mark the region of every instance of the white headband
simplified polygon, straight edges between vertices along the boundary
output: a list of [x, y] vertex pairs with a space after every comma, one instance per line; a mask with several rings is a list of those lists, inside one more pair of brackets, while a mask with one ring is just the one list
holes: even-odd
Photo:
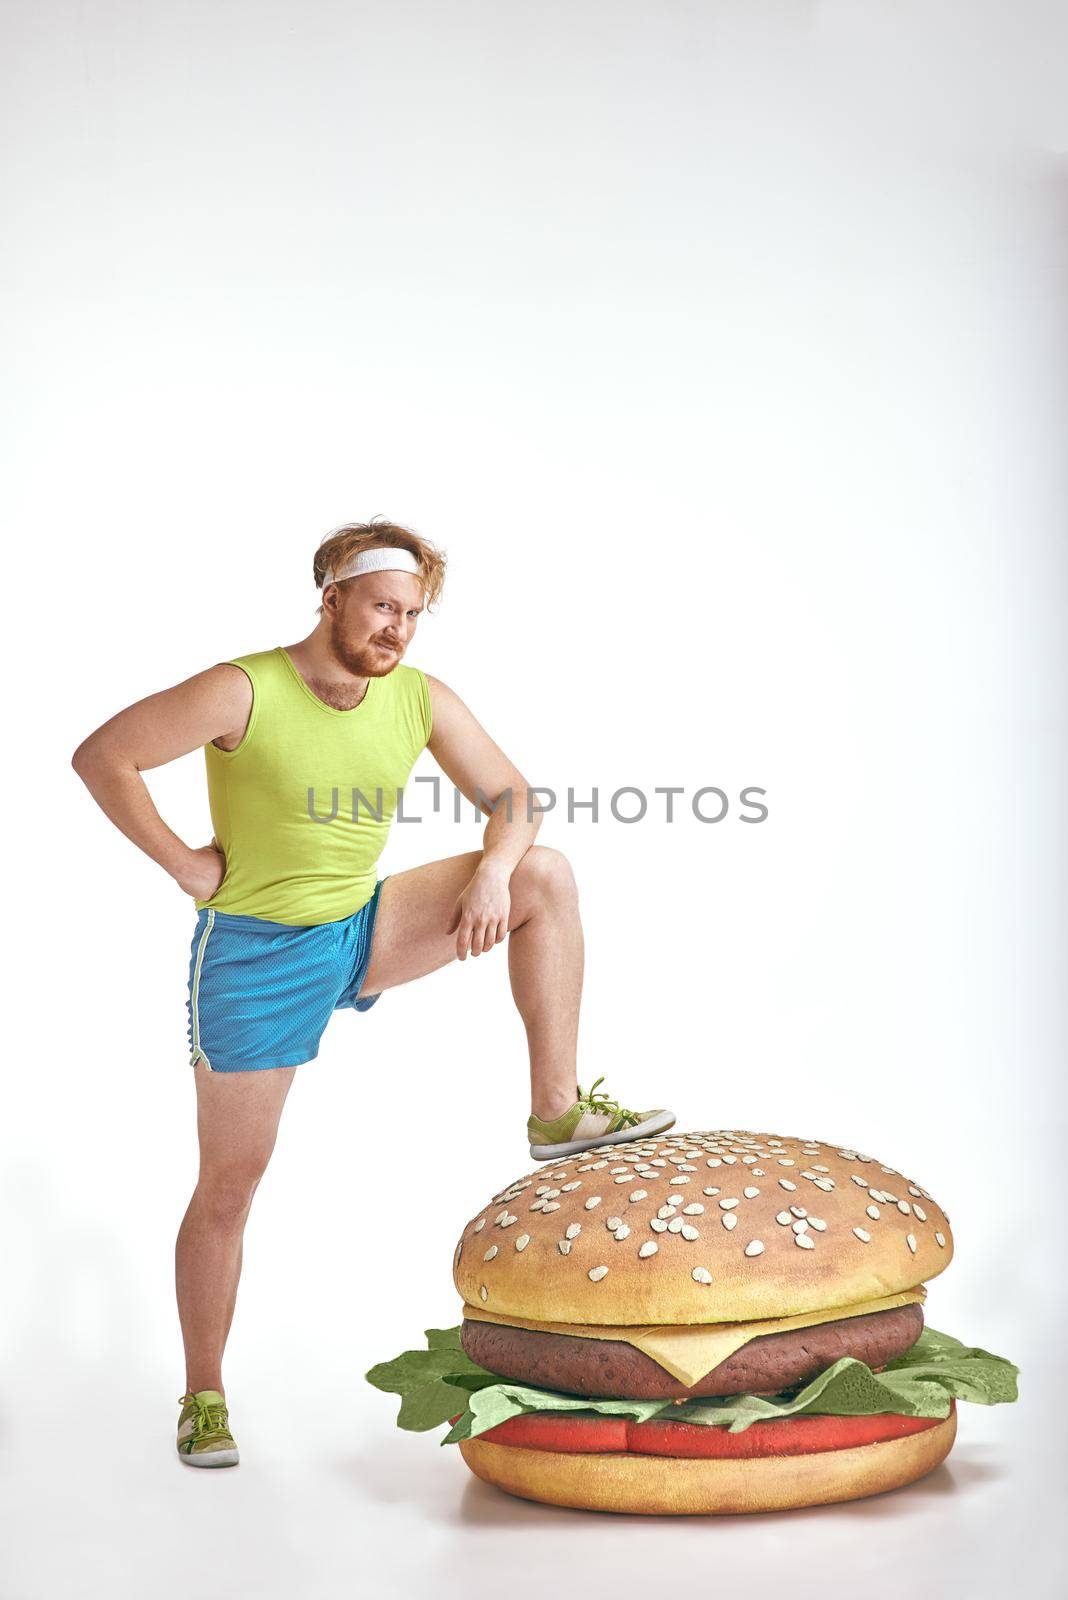
[[346, 563], [335, 573], [329, 568], [324, 572], [322, 585], [325, 590], [327, 584], [371, 572], [387, 570], [407, 571], [421, 577], [422, 573], [418, 560], [410, 551], [400, 548], [380, 548], [363, 551]]

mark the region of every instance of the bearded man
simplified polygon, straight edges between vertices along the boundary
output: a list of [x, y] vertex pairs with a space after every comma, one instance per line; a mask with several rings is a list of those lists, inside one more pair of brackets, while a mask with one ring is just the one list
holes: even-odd
[[[346, 523], [321, 542], [312, 569], [321, 595], [318, 625], [301, 641], [221, 662], [116, 714], [78, 746], [72, 765], [113, 823], [194, 898], [197, 918], [190, 955], [188, 1005], [190, 1058], [196, 1085], [200, 1172], [176, 1244], [176, 1290], [187, 1365], [177, 1443], [183, 1462], [216, 1467], [238, 1463], [222, 1379], [222, 1357], [236, 1302], [245, 1221], [275, 1142], [281, 1112], [298, 1066], [314, 1060], [326, 1025], [335, 1009], [368, 1010], [384, 992], [505, 942], [511, 991], [528, 1039], [531, 1098], [527, 1137], [532, 1159], [544, 1160], [664, 1131], [675, 1121], [669, 1111], [634, 1112], [577, 1082], [576, 1045], [583, 970], [583, 940], [575, 878], [563, 853], [534, 843], [541, 819], [524, 777], [452, 688], [404, 660], [421, 614], [441, 596], [446, 559], [429, 541], [396, 523]], [[481, 848], [380, 878], [376, 867], [407, 778], [424, 747], [459, 791], [488, 816]], [[140, 774], [203, 747], [214, 839], [199, 849], [185, 844], [162, 820]]]

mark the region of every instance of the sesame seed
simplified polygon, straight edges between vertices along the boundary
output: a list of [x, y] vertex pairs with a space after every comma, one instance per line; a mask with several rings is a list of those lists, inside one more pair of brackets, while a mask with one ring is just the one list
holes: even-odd
[[558, 1249], [561, 1254], [567, 1256], [570, 1252], [572, 1247], [571, 1240], [567, 1238], [563, 1238], [558, 1241]]
[[776, 1220], [780, 1225], [789, 1226], [792, 1221], [790, 1212], [786, 1210], [782, 1210], [776, 1214]]
[[873, 1219], [878, 1219], [881, 1214], [879, 1207], [873, 1204], [866, 1207], [866, 1214]]
[[727, 1212], [721, 1218], [722, 1225], [729, 1230], [734, 1228], [737, 1224], [738, 1218], [734, 1212]]
[[697, 1240], [700, 1236], [699, 1232], [695, 1227], [688, 1225], [684, 1225], [681, 1229], [682, 1238], [690, 1242]]
[[871, 1241], [871, 1234], [861, 1227], [855, 1227], [851, 1230], [859, 1240], [866, 1243]]
[[703, 1214], [705, 1209], [703, 1205], [697, 1202], [693, 1202], [683, 1207], [683, 1215], [698, 1215]]
[[655, 1218], [650, 1220], [649, 1226], [654, 1232], [661, 1233], [667, 1230], [669, 1224], [665, 1221], [660, 1219]]
[[785, 1190], [792, 1192], [796, 1190], [797, 1185], [790, 1180], [783, 1178], [779, 1178], [778, 1181], [779, 1185]]
[[475, 1222], [473, 1231], [476, 1232], [481, 1231], [485, 1224], [486, 1220], [485, 1216], [481, 1217]]
[[486, 1285], [482, 1285], [480, 1288], [480, 1296], [484, 1303], [488, 1298], [488, 1289]]
[[915, 1253], [917, 1249], [917, 1242], [913, 1234], [909, 1233], [906, 1237], [906, 1243], [911, 1252]]
[[530, 1241], [530, 1236], [527, 1234], [522, 1234], [515, 1239], [515, 1250], [522, 1251]]
[[495, 1244], [490, 1246], [488, 1250], [484, 1254], [484, 1261], [488, 1262], [494, 1259], [498, 1253], [498, 1246]]
[[573, 1222], [566, 1227], [565, 1232], [565, 1236], [568, 1240], [572, 1240], [577, 1237], [581, 1232], [581, 1224], [577, 1222]]
[[639, 1189], [632, 1192], [629, 1197], [630, 1203], [635, 1203], [648, 1198], [648, 1192], [643, 1189]]
[[809, 1249], [814, 1248], [814, 1242], [811, 1236], [807, 1233], [795, 1233], [794, 1240], [796, 1245]]
[[704, 1267], [696, 1267], [692, 1269], [691, 1276], [694, 1281], [704, 1286], [710, 1285], [713, 1281], [712, 1276], [708, 1269]]
[[658, 1247], [655, 1241], [646, 1241], [640, 1248], [638, 1254], [640, 1259], [646, 1259], [657, 1253]]
[[590, 1196], [585, 1202], [585, 1209], [591, 1210], [601, 1203], [601, 1196]]
[[720, 1208], [724, 1210], [731, 1210], [737, 1207], [739, 1203], [738, 1199], [734, 1197], [726, 1197], [719, 1201]]
[[600, 1265], [588, 1270], [588, 1278], [593, 1282], [601, 1282], [607, 1275], [609, 1270], [606, 1265]]
[[748, 1257], [754, 1257], [763, 1253], [764, 1249], [764, 1243], [759, 1239], [753, 1239], [745, 1247], [744, 1254]]
[[946, 1244], [945, 1236], [941, 1232], [936, 1231], [934, 1236], [937, 1244], [942, 1248], [944, 1248]]
[[744, 1198], [751, 1199], [756, 1197], [759, 1195], [760, 1191], [758, 1187], [748, 1186], [743, 1191]]

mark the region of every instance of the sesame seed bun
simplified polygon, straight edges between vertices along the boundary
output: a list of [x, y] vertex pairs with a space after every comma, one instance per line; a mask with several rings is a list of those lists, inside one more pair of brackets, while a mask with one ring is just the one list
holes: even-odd
[[683, 1325], [768, 1319], [833, 1309], [914, 1288], [942, 1272], [953, 1257], [949, 1219], [924, 1187], [897, 1169], [846, 1145], [769, 1134], [720, 1130], [649, 1138], [589, 1151], [541, 1167], [501, 1189], [466, 1225], [454, 1258], [454, 1284], [466, 1303], [498, 1314], [537, 1321], [595, 1326]]
[[956, 1410], [948, 1418], [925, 1431], [861, 1447], [815, 1453], [747, 1459], [690, 1459], [624, 1454], [583, 1454], [494, 1444], [478, 1438], [459, 1442], [461, 1454], [471, 1471], [485, 1481], [518, 1497], [567, 1507], [635, 1514], [705, 1514], [771, 1511], [851, 1500], [905, 1486], [932, 1471], [948, 1455], [956, 1434]]

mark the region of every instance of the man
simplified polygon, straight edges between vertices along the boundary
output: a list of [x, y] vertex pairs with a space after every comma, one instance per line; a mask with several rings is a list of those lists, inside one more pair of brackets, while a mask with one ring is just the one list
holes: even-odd
[[[189, 1038], [197, 1093], [200, 1175], [176, 1242], [176, 1286], [187, 1368], [178, 1435], [179, 1454], [190, 1465], [237, 1464], [221, 1376], [222, 1356], [235, 1305], [245, 1220], [275, 1141], [280, 1114], [298, 1065], [313, 1060], [333, 1009], [367, 1010], [387, 990], [508, 940], [509, 982], [528, 1040], [532, 1107], [527, 1129], [531, 1157], [542, 1160], [662, 1131], [675, 1120], [669, 1111], [636, 1113], [576, 1083], [576, 1042], [583, 967], [583, 942], [574, 877], [561, 852], [534, 844], [541, 816], [529, 806], [526, 780], [450, 687], [402, 661], [422, 612], [439, 597], [445, 556], [427, 541], [396, 523], [346, 524], [321, 542], [312, 570], [322, 594], [318, 625], [300, 642], [221, 663], [123, 710], [90, 735], [74, 754], [73, 766], [111, 821], [194, 897], [198, 917], [189, 961]], [[457, 789], [489, 815], [482, 848], [377, 880], [376, 867], [404, 782], [425, 746]], [[163, 823], [139, 774], [204, 747], [214, 836], [211, 845], [191, 849]]]

